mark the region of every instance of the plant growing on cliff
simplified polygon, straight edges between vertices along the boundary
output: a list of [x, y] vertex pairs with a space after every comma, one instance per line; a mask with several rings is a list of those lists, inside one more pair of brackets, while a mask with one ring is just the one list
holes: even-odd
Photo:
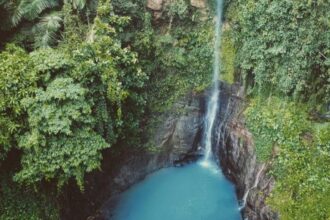
[[170, 31], [171, 30], [174, 19], [182, 19], [187, 15], [188, 9], [188, 5], [185, 0], [174, 0], [176, 1], [170, 0], [167, 4], [165, 8], [165, 11], [167, 15], [169, 18], [169, 22], [168, 31]]
[[16, 140], [16, 136], [26, 129], [25, 111], [21, 104], [22, 99], [32, 95], [37, 86], [36, 82], [38, 78], [36, 72], [29, 64], [29, 55], [22, 49], [13, 45], [7, 45], [7, 49], [0, 54], [0, 126], [0, 164], [6, 157], [8, 152], [17, 144]]
[[254, 135], [258, 159], [264, 161], [272, 161], [273, 166], [270, 172], [276, 179], [276, 185], [268, 202], [274, 210], [279, 212], [281, 219], [288, 220], [302, 219], [306, 220], [321, 219], [328, 219], [330, 216], [330, 209], [328, 204], [330, 192], [330, 180], [329, 176], [330, 156], [330, 124], [326, 123], [320, 124], [309, 121], [307, 112], [308, 106], [290, 101], [284, 101], [277, 97], [270, 97], [267, 99], [256, 99], [251, 101], [251, 105], [246, 109], [247, 123], [248, 127]]
[[101, 150], [109, 146], [102, 137], [93, 131], [93, 119], [91, 116], [91, 106], [87, 101], [85, 96], [87, 91], [78, 84], [75, 84], [71, 78], [57, 78], [48, 85], [46, 90], [39, 89], [35, 91], [35, 97], [23, 99], [22, 104], [27, 110], [29, 118], [29, 130], [25, 135], [20, 138], [19, 145], [23, 151], [22, 166], [23, 169], [15, 175], [15, 180], [19, 182], [25, 182], [29, 184], [37, 183], [44, 179], [49, 180], [56, 178], [61, 186], [64, 183], [71, 177], [75, 177], [80, 187], [82, 187], [84, 174], [100, 167]]

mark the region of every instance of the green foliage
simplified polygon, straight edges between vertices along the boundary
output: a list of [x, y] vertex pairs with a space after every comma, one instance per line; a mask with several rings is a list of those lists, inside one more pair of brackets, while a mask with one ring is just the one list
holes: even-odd
[[49, 8], [53, 8], [57, 6], [59, 4], [57, 0], [22, 0], [18, 1], [17, 5], [11, 5], [12, 9], [12, 13], [11, 20], [13, 26], [16, 26], [24, 19], [31, 21], [35, 19], [45, 10]]
[[97, 0], [68, 0], [64, 1], [56, 0], [19, 0], [17, 1], [4, 1], [0, 2], [1, 21], [0, 30], [4, 36], [7, 35], [14, 35], [9, 41], [22, 45], [21, 46], [31, 50], [32, 49], [50, 47], [56, 46], [61, 37], [60, 32], [63, 28], [63, 16], [62, 12], [66, 13], [68, 5], [72, 8], [71, 15], [79, 17], [79, 21], [82, 23], [89, 23], [96, 15]]
[[266, 99], [261, 98], [251, 101], [251, 105], [246, 109], [247, 123], [248, 127], [254, 135], [257, 153], [257, 157], [261, 160], [269, 160], [273, 157], [273, 165], [270, 173], [276, 177], [276, 185], [268, 202], [280, 214], [280, 218], [286, 220], [304, 219], [308, 220], [319, 219], [328, 219], [330, 216], [330, 209], [328, 204], [330, 192], [330, 181], [329, 177], [330, 159], [330, 123], [318, 124], [308, 121], [307, 106], [290, 101], [285, 101], [276, 97], [270, 97]]
[[[41, 47], [52, 46], [55, 44], [58, 37], [58, 32], [62, 26], [61, 17], [55, 10], [59, 8], [61, 3], [57, 0], [21, 0], [17, 1], [3, 1], [0, 5], [0, 10], [2, 14], [1, 20], [0, 31], [4, 31], [3, 35], [8, 35], [15, 34], [11, 41], [23, 44], [27, 48], [31, 48], [32, 44], [35, 48]], [[49, 13], [45, 14], [44, 11], [52, 11]]]
[[[50, 135], [58, 135], [62, 134], [69, 135], [72, 133], [70, 125], [75, 124], [79, 127], [83, 125], [89, 125], [92, 121], [89, 116], [91, 112], [91, 108], [85, 99], [86, 90], [78, 84], [74, 84], [72, 78], [57, 78], [48, 85], [46, 91], [39, 89], [35, 91], [35, 96], [32, 98], [26, 98], [22, 100], [23, 106], [27, 109], [29, 116], [29, 124], [31, 128], [39, 130], [41, 132], [47, 133]], [[26, 145], [27, 142], [23, 141]]]
[[[329, 66], [327, 61], [330, 56], [330, 28], [328, 8], [330, 7], [329, 1], [312, 1], [308, 0], [296, 1], [278, 0], [280, 1], [256, 0], [236, 0], [231, 3], [238, 9], [232, 10], [228, 15], [233, 16], [230, 19], [235, 31], [235, 43], [238, 49], [237, 60], [238, 66], [241, 70], [245, 79], [247, 85], [260, 92], [269, 92], [271, 89], [274, 93], [292, 96], [297, 99], [300, 99], [326, 103], [329, 102], [330, 77]], [[234, 10], [236, 14], [232, 13]]]
[[49, 83], [49, 80], [53, 79], [58, 73], [62, 73], [62, 74], [66, 73], [71, 69], [74, 67], [74, 61], [70, 58], [69, 54], [65, 53], [65, 51], [61, 50], [57, 50], [49, 48], [44, 48], [46, 49], [41, 49], [34, 51], [29, 54], [30, 55], [29, 59], [30, 63], [29, 66], [33, 67], [40, 79], [39, 80], [39, 84], [45, 85], [43, 84]]
[[[330, 137], [329, 133], [330, 127], [329, 123], [318, 124], [308, 119], [308, 109], [319, 109], [330, 101], [329, 47], [330, 39], [329, 30], [330, 20], [328, 9], [330, 5], [328, 1], [316, 1], [304, 0], [300, 1], [234, 0], [228, 4], [226, 13], [229, 24], [232, 28], [237, 50], [235, 63], [236, 71], [241, 72], [248, 92], [254, 97], [246, 111], [247, 125], [254, 135], [258, 159], [262, 161], [272, 161], [272, 167], [270, 173], [276, 178], [276, 185], [268, 201], [272, 208], [280, 213], [280, 219], [288, 220], [303, 219], [309, 220], [330, 218], [329, 200], [330, 190], [329, 167]], [[301, 104], [298, 100], [308, 101], [308, 104]], [[271, 96], [276, 93], [279, 97]]]
[[35, 25], [33, 30], [35, 37], [34, 44], [34, 48], [43, 48], [51, 46], [54, 46], [57, 40], [58, 36], [58, 32], [59, 30], [62, 26], [62, 19], [61, 15], [57, 12], [53, 12], [44, 16], [41, 18], [39, 23]]
[[235, 74], [235, 65], [236, 51], [235, 46], [233, 40], [234, 39], [233, 32], [230, 28], [230, 27], [225, 26], [225, 28], [223, 28], [221, 43], [221, 76], [220, 74], [221, 79], [229, 83], [233, 83], [235, 79], [234, 80]]
[[302, 140], [290, 149], [284, 148], [281, 152], [275, 164], [276, 169], [274, 174], [277, 179], [277, 185], [269, 200], [269, 202], [275, 210], [279, 211], [281, 218], [285, 220], [297, 219], [304, 219], [308, 220], [319, 219], [330, 219], [330, 213], [329, 203], [330, 193], [330, 180], [329, 176], [330, 160], [330, 124], [321, 126], [315, 125], [312, 130], [313, 140], [311, 141]]
[[310, 129], [311, 124], [307, 119], [306, 106], [301, 105], [297, 105], [293, 102], [283, 101], [279, 98], [272, 96], [266, 99], [260, 98], [254, 99], [250, 101], [250, 106], [246, 109], [247, 123], [249, 130], [254, 134], [257, 153], [260, 160], [264, 161], [271, 158], [273, 148], [277, 148], [282, 146], [288, 147], [299, 142], [301, 132], [305, 131]]
[[130, 16], [134, 22], [136, 28], [137, 28], [139, 21], [143, 16], [146, 11], [145, 7], [146, 1], [144, 0], [128, 0], [124, 1], [120, 0], [112, 0], [111, 3], [113, 7], [115, 13], [122, 16]]
[[[208, 21], [203, 25], [192, 22], [191, 9], [187, 1], [173, 1], [171, 7], [166, 8], [166, 19], [172, 17], [174, 25], [178, 22], [186, 23], [181, 27], [171, 27], [171, 33], [163, 34], [169, 24], [168, 20], [163, 22], [160, 28], [154, 27], [151, 14], [146, 10], [144, 1], [114, 1], [115, 11], [109, 0], [100, 0], [94, 14], [90, 10], [94, 1], [55, 1], [57, 6], [45, 5], [37, 5], [37, 1], [20, 0], [12, 3], [10, 10], [1, 0], [0, 9], [1, 25], [14, 17], [14, 10], [22, 10], [16, 20], [16, 27], [9, 25], [1, 30], [11, 34], [9, 41], [16, 42], [29, 50], [29, 53], [19, 47], [11, 45], [0, 54], [0, 126], [1, 130], [0, 139], [1, 159], [6, 159], [6, 154], [10, 151], [14, 152], [21, 164], [4, 171], [17, 183], [11, 183], [3, 186], [0, 196], [8, 198], [0, 201], [1, 219], [15, 219], [12, 206], [17, 206], [21, 214], [17, 218], [34, 219], [59, 218], [56, 209], [52, 210], [53, 204], [41, 207], [52, 195], [43, 195], [42, 190], [49, 186], [53, 192], [55, 184], [60, 188], [71, 179], [75, 179], [79, 187], [83, 191], [85, 174], [100, 168], [103, 150], [112, 146], [113, 152], [130, 151], [132, 147], [141, 146], [152, 117], [158, 113], [170, 108], [175, 101], [189, 90], [200, 91], [208, 85], [211, 72], [212, 52], [212, 24]], [[17, 200], [23, 207], [15, 204], [18, 193], [31, 194], [27, 200]], [[118, 16], [113, 12], [119, 12], [123, 14], [132, 15], [132, 19], [126, 16]], [[41, 191], [37, 194], [31, 191], [31, 186]], [[26, 203], [31, 203], [31, 207], [26, 207]], [[23, 2], [31, 2], [28, 6]]]
[[71, 74], [73, 78], [83, 83], [85, 87], [89, 88], [89, 96], [95, 104], [93, 111], [98, 119], [104, 118], [104, 121], [98, 120], [97, 129], [101, 132], [106, 132], [105, 136], [110, 144], [115, 140], [108, 140], [118, 137], [122, 140], [129, 142], [130, 137], [137, 137], [137, 133], [141, 132], [140, 127], [140, 118], [142, 116], [146, 102], [142, 94], [142, 90], [145, 85], [145, 82], [148, 78], [142, 70], [138, 61], [137, 53], [133, 52], [129, 47], [123, 48], [119, 39], [117, 30], [119, 30], [128, 23], [129, 18], [110, 15], [111, 9], [110, 5], [108, 1], [102, 3], [98, 10], [98, 17], [96, 17], [89, 43], [83, 43], [78, 51], [74, 51], [73, 55], [76, 63], [77, 63], [75, 71]]
[[[152, 81], [151, 88], [153, 90], [150, 103], [154, 111], [162, 111], [171, 108], [172, 104], [185, 94], [190, 90], [201, 91], [209, 85], [210, 81], [205, 79], [209, 79], [212, 77], [209, 77], [212, 72], [212, 60], [213, 54], [212, 43], [212, 24], [201, 26], [197, 26], [187, 31], [182, 28], [176, 28], [171, 35], [169, 34], [155, 36], [154, 49], [155, 56], [154, 61], [154, 73], [151, 77]], [[167, 97], [163, 95], [167, 93]]]
[[[196, 9], [190, 5], [189, 1], [171, 1], [164, 9], [163, 16], [155, 22], [151, 13], [145, 7], [145, 1], [141, 0], [133, 0], [125, 1], [113, 0], [114, 10], [119, 14], [132, 16], [132, 20], [128, 25], [123, 28], [123, 32], [119, 34], [123, 43], [139, 54], [138, 59], [142, 69], [148, 76], [149, 80], [145, 82], [143, 91], [146, 102], [145, 112], [142, 116], [144, 125], [142, 132], [139, 134], [145, 139], [149, 139], [156, 127], [160, 122], [161, 114], [169, 110], [173, 109], [173, 104], [180, 99], [190, 91], [199, 92], [206, 88], [210, 83], [212, 71], [213, 49], [213, 22], [210, 20], [205, 20], [200, 24], [196, 18]], [[147, 143], [143, 145], [150, 151], [153, 151], [153, 143]]]
[[85, 39], [86, 37], [86, 31], [89, 27], [83, 23], [77, 14], [73, 13], [72, 5], [70, 4], [64, 4], [62, 9], [64, 30], [62, 34], [63, 38], [61, 42], [62, 44], [67, 45], [69, 44], [72, 47], [76, 49]]
[[83, 10], [85, 8], [87, 1], [88, 0], [66, 0], [65, 2], [71, 3], [71, 4], [73, 8], [74, 9]]
[[57, 71], [62, 71], [70, 65], [68, 60], [64, 59], [66, 56], [51, 49], [35, 52], [28, 54], [20, 48], [12, 45], [8, 45], [6, 50], [0, 54], [0, 98], [0, 110], [1, 114], [0, 121], [0, 126], [1, 132], [0, 145], [1, 159], [5, 158], [8, 151], [13, 147], [17, 146], [17, 139], [20, 134], [27, 130], [27, 119], [25, 110], [21, 103], [23, 99], [32, 96], [35, 92], [39, 84], [44, 85], [50, 78], [54, 76]]
[[20, 48], [16, 47], [13, 45], [8, 45], [5, 51], [0, 54], [0, 165], [2, 160], [5, 159], [8, 151], [16, 144], [15, 135], [20, 133], [24, 129], [25, 121], [23, 117], [24, 115], [24, 110], [20, 103], [22, 99], [31, 95], [36, 88], [37, 75], [33, 68], [29, 64], [29, 56]]
[[54, 199], [54, 195], [42, 192], [36, 192], [29, 188], [23, 187], [10, 180], [8, 176], [1, 175], [0, 182], [0, 220], [19, 220], [23, 219], [30, 220], [40, 220], [44, 219], [55, 220], [59, 219], [59, 211], [56, 203]]
[[50, 180], [55, 178], [59, 180], [60, 185], [66, 182], [70, 177], [74, 176], [81, 188], [83, 185], [83, 173], [92, 171], [100, 166], [101, 150], [109, 146], [101, 136], [95, 133], [91, 128], [93, 124], [93, 119], [91, 116], [91, 106], [85, 99], [86, 91], [78, 84], [74, 84], [72, 78], [57, 78], [47, 86], [47, 90], [38, 89], [35, 93], [35, 97], [23, 99], [22, 104], [27, 110], [29, 117], [29, 123], [30, 131], [20, 138], [19, 146], [23, 149], [22, 169], [14, 178], [19, 182], [25, 182], [30, 184], [38, 182], [44, 179]]
[[[22, 151], [21, 169], [15, 176], [15, 180], [21, 183], [35, 185], [45, 180], [58, 183], [60, 187], [72, 177], [76, 179], [79, 186], [83, 189], [83, 180], [84, 174], [100, 167], [102, 150], [109, 147], [119, 141], [126, 140], [126, 145], [131, 137], [132, 142], [137, 143], [137, 133], [141, 132], [139, 119], [144, 111], [145, 100], [141, 93], [145, 81], [147, 77], [139, 65], [137, 55], [128, 48], [123, 48], [116, 32], [129, 22], [129, 18], [111, 15], [111, 6], [108, 0], [100, 3], [98, 14], [91, 29], [83, 32], [77, 24], [79, 18], [73, 15], [70, 19], [72, 11], [70, 5], [65, 5], [64, 12], [65, 31], [64, 35], [65, 39], [57, 49], [48, 48], [36, 50], [28, 54], [18, 47], [9, 45], [7, 50], [1, 53], [0, 81], [2, 98], [0, 103], [1, 111], [0, 121], [1, 125], [1, 159], [5, 159], [6, 153], [13, 148], [18, 148]], [[78, 39], [85, 33], [85, 37], [89, 31], [88, 43]]]
[[178, 0], [174, 1], [170, 0], [169, 2], [170, 3], [166, 5], [165, 11], [168, 16], [172, 19], [173, 19], [177, 18], [182, 19], [186, 16], [187, 16], [188, 10], [188, 5], [186, 1], [184, 0]]

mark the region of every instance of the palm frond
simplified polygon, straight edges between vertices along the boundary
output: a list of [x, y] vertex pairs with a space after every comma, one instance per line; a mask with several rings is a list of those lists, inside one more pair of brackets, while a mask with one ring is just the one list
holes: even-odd
[[61, 14], [58, 12], [55, 12], [48, 14], [44, 16], [41, 18], [39, 23], [38, 24], [41, 28], [50, 30], [54, 30], [56, 31], [60, 28], [63, 21]]
[[45, 9], [52, 8], [53, 8], [59, 5], [59, 4], [58, 0], [22, 0], [24, 1], [28, 3], [29, 3], [26, 7], [24, 13], [25, 11], [24, 17], [29, 20], [32, 20], [38, 17], [42, 11], [43, 12]]
[[17, 26], [20, 22], [22, 19], [24, 15], [24, 0], [22, 1], [14, 8], [12, 13], [11, 20], [13, 26]]
[[78, 10], [81, 10], [85, 8], [86, 4], [86, 0], [72, 0], [74, 1], [76, 5]]
[[59, 4], [58, 0], [21, 0], [17, 6], [13, 11], [12, 16], [12, 22], [13, 26], [17, 26], [21, 21], [24, 18], [31, 21], [38, 17], [44, 10], [49, 8], [53, 8], [59, 5]]
[[34, 47], [37, 48], [45, 48], [50, 47], [50, 42], [54, 40], [54, 35], [50, 32], [46, 30], [43, 34], [44, 35], [36, 36], [35, 38]]
[[63, 20], [61, 14], [58, 12], [54, 12], [46, 15], [41, 18], [39, 23], [34, 27], [35, 39], [34, 47], [37, 48], [42, 48], [49, 47], [55, 44], [58, 35], [57, 34], [59, 30], [62, 25]]

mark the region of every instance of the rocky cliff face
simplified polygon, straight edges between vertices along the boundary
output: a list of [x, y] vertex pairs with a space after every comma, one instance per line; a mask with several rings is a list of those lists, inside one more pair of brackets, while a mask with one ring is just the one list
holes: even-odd
[[[253, 220], [275, 220], [279, 218], [265, 203], [266, 199], [269, 195], [274, 186], [275, 182], [273, 178], [267, 175], [268, 164], [261, 164], [257, 162], [255, 149], [252, 134], [245, 128], [242, 113], [244, 109], [245, 102], [243, 96], [243, 91], [239, 89], [230, 90], [226, 89], [222, 93], [227, 93], [226, 103], [219, 116], [220, 120], [218, 130], [221, 134], [216, 146], [215, 150], [224, 173], [236, 186], [237, 197], [239, 198], [242, 207], [241, 211], [244, 219]], [[220, 99], [221, 103], [224, 99]]]
[[175, 104], [173, 113], [160, 116], [163, 120], [159, 125], [153, 137], [151, 137], [153, 145], [154, 146], [151, 152], [142, 151], [142, 152], [128, 156], [125, 160], [121, 162], [118, 170], [114, 174], [110, 180], [112, 187], [108, 190], [111, 190], [113, 195], [126, 189], [133, 184], [142, 179], [148, 174], [162, 168], [172, 166], [176, 161], [180, 161], [185, 156], [191, 152], [195, 152], [197, 145], [198, 135], [202, 126], [203, 114], [199, 107], [203, 96], [190, 94], [183, 100]]
[[244, 217], [250, 220], [273, 220], [278, 219], [277, 215], [265, 204], [266, 199], [269, 195], [274, 186], [275, 182], [273, 178], [267, 175], [268, 164], [261, 164], [257, 163], [253, 142], [251, 138], [251, 134], [243, 126], [242, 122], [232, 121], [229, 126], [228, 136], [225, 142], [225, 147], [221, 147], [219, 154], [221, 165], [225, 174], [236, 186], [238, 198], [240, 198], [242, 209], [242, 213]]

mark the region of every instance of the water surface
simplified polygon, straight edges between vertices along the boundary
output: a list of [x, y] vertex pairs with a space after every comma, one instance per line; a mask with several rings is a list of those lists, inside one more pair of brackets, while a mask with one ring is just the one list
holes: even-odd
[[171, 168], [163, 169], [150, 175], [143, 181], [135, 185], [123, 194], [117, 208], [113, 219], [118, 220], [241, 220], [239, 210], [233, 186], [223, 175], [220, 170], [216, 168], [215, 164], [207, 167], [197, 163], [180, 168]]

